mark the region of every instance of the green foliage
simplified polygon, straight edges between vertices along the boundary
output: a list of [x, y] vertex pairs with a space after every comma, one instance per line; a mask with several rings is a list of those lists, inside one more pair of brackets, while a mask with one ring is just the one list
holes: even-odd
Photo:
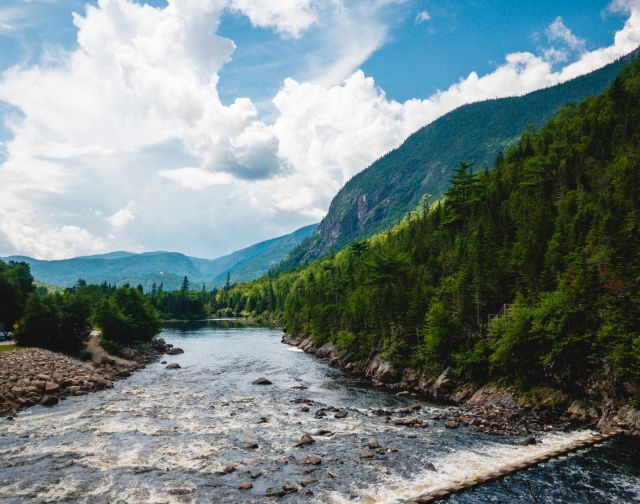
[[12, 262], [6, 264], [0, 260], [0, 323], [8, 330], [17, 322], [26, 305], [27, 300], [29, 296], [35, 289], [28, 265], [24, 263]]
[[640, 63], [634, 62], [625, 68], [610, 91], [559, 111], [556, 118], [539, 130], [530, 127], [505, 155], [498, 157], [493, 171], [472, 171], [466, 162], [458, 166], [445, 197], [425, 210], [424, 205], [390, 230], [306, 266], [228, 288], [215, 296], [215, 308], [281, 320], [288, 332], [308, 334], [319, 344], [333, 342], [354, 360], [382, 352], [399, 367], [419, 366], [435, 372], [452, 365], [460, 376], [483, 381], [488, 377], [513, 381], [525, 387], [573, 387], [591, 374], [611, 369], [620, 375], [640, 376], [640, 200], [638, 139], [640, 120]]
[[160, 330], [160, 319], [159, 314], [153, 307], [151, 303], [139, 290], [125, 286], [117, 289], [111, 296], [102, 299], [96, 309], [94, 320], [102, 330], [103, 338], [121, 344], [149, 341]]
[[65, 295], [58, 294], [43, 296], [33, 293], [29, 297], [16, 334], [18, 345], [23, 346], [34, 346], [74, 355], [79, 354], [84, 347], [90, 329], [88, 321], [90, 314], [90, 307], [83, 298], [76, 293], [69, 293]]
[[102, 337], [100, 340], [100, 345], [108, 354], [113, 355], [119, 355], [122, 349], [122, 344]]

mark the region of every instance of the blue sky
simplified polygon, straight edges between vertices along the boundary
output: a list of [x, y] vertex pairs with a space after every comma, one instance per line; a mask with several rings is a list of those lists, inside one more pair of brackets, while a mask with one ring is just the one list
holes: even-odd
[[[622, 28], [626, 15], [606, 12], [609, 1], [595, 0], [581, 0], [518, 2], [511, 0], [411, 0], [387, 9], [390, 31], [388, 40], [361, 65], [365, 73], [373, 77], [389, 98], [403, 101], [411, 98], [428, 96], [439, 89], [444, 89], [473, 70], [481, 74], [487, 73], [503, 62], [505, 54], [516, 51], [537, 51], [542, 43], [541, 36], [548, 25], [559, 15], [576, 35], [586, 40], [588, 49], [610, 44], [614, 33]], [[218, 33], [233, 40], [237, 47], [232, 60], [220, 73], [219, 93], [224, 102], [231, 102], [238, 96], [247, 96], [258, 103], [268, 102], [277, 92], [286, 77], [305, 79], [307, 57], [317, 49], [320, 28], [313, 29], [302, 38], [284, 38], [269, 28], [254, 27], [246, 16], [240, 13], [227, 11], [222, 16]], [[0, 31], [0, 70], [16, 64], [40, 63], [46, 51], [56, 48], [71, 50], [77, 47], [76, 32], [71, 13], [84, 11], [84, 5], [97, 3], [74, 0], [33, 0], [28, 2], [4, 0], [7, 6], [0, 9], [20, 8], [24, 10], [24, 17], [17, 20], [17, 30]], [[415, 20], [420, 12], [429, 12], [430, 20], [420, 23]], [[167, 5], [165, 0], [151, 0], [144, 3], [160, 7]]]
[[499, 96], [520, 94], [586, 73], [635, 48], [640, 40], [640, 0], [547, 1], [525, 2], [490, 0], [187, 0], [135, 2], [131, 0], [1, 0], [0, 11], [0, 255], [19, 253], [48, 258], [123, 249], [138, 251], [165, 249], [213, 257], [319, 220], [343, 183], [420, 127], [463, 103]]

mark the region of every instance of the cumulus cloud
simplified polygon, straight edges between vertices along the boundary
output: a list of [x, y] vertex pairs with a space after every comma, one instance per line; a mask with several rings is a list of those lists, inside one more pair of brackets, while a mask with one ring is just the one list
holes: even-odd
[[[3, 253], [21, 253], [50, 258], [127, 248], [134, 250], [171, 249], [214, 256], [320, 219], [338, 189], [352, 176], [401, 142], [412, 132], [466, 102], [524, 93], [561, 82], [603, 66], [640, 45], [640, 8], [637, 1], [617, 0], [611, 7], [630, 15], [611, 46], [581, 54], [575, 62], [555, 71], [550, 55], [513, 52], [493, 71], [483, 76], [473, 72], [453, 85], [428, 97], [399, 102], [391, 99], [357, 67], [386, 40], [387, 25], [381, 20], [386, 8], [402, 0], [364, 0], [342, 4], [342, 0], [277, 2], [247, 2], [240, 0], [171, 0], [166, 7], [156, 8], [129, 0], [100, 0], [76, 18], [78, 49], [57, 55], [57, 64], [12, 68], [0, 78], [0, 99], [22, 111], [8, 124], [14, 138], [5, 144], [6, 160], [0, 167], [0, 244]], [[273, 28], [288, 37], [301, 37], [308, 32], [322, 32], [323, 49], [312, 55], [308, 79], [286, 79], [273, 101], [275, 111], [269, 120], [260, 117], [254, 104], [245, 97], [223, 105], [217, 93], [219, 71], [232, 57], [235, 43], [215, 33], [222, 11], [230, 7], [247, 15], [254, 25]], [[561, 21], [550, 32], [559, 44], [580, 46]], [[332, 59], [342, 47], [344, 54]]]
[[232, 8], [246, 15], [251, 21], [254, 26], [263, 27], [271, 27], [280, 32], [295, 38], [299, 37], [303, 31], [318, 22], [317, 5], [311, 0], [231, 0]]
[[126, 207], [121, 209], [116, 212], [112, 215], [107, 217], [106, 219], [113, 227], [118, 228], [122, 228], [135, 220], [135, 215], [132, 209], [132, 205], [131, 203]]

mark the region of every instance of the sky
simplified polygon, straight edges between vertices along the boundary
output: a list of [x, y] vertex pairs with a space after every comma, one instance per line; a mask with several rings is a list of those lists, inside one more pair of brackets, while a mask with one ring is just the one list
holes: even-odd
[[579, 0], [520, 2], [507, 0], [94, 0], [0, 0], [0, 256], [20, 254], [48, 260], [119, 250], [142, 251], [165, 250], [212, 258], [321, 220], [338, 190], [354, 175], [398, 145], [413, 132], [462, 104], [496, 97], [514, 96], [562, 82], [606, 65], [640, 45], [640, 0]]

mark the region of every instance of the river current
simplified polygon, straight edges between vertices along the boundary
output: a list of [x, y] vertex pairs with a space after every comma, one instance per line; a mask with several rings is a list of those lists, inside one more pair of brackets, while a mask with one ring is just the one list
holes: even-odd
[[[539, 433], [537, 446], [519, 446], [518, 439], [480, 434], [465, 428], [447, 430], [441, 421], [431, 419], [441, 407], [423, 402], [417, 417], [426, 421], [425, 429], [386, 424], [379, 410], [393, 411], [417, 400], [372, 388], [364, 381], [328, 366], [325, 362], [280, 343], [281, 331], [211, 322], [166, 326], [161, 337], [186, 351], [166, 361], [180, 363], [180, 370], [168, 370], [158, 361], [108, 390], [81, 397], [73, 397], [52, 408], [34, 407], [18, 415], [13, 421], [0, 420], [0, 503], [260, 503], [264, 502], [359, 503], [396, 503], [511, 462], [517, 462], [588, 436], [590, 432]], [[621, 438], [450, 499], [457, 503], [640, 503], [640, 442]], [[337, 418], [330, 408], [322, 418], [315, 415], [319, 409], [331, 407], [349, 412], [345, 418]], [[281, 490], [284, 484], [294, 491], [278, 498], [266, 497], [270, 489]], [[316, 443], [294, 447], [304, 433], [311, 434]], [[251, 382], [262, 376], [274, 384], [260, 387]], [[363, 450], [371, 450], [375, 458], [360, 458]], [[251, 482], [252, 489], [238, 490], [243, 482]]]

